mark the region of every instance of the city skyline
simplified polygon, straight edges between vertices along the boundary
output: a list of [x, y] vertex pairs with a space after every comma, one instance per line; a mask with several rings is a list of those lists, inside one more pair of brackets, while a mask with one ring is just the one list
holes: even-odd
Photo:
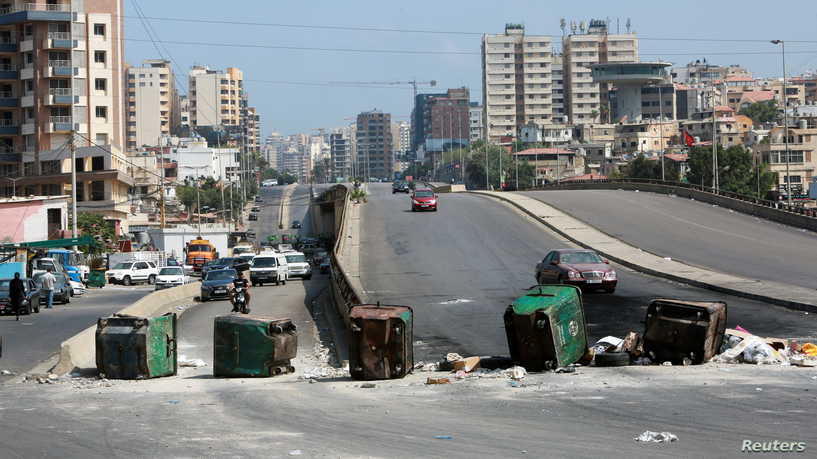
[[[353, 7], [333, 3], [270, 5], [265, 2], [243, 2], [244, 9], [218, 16], [190, 14], [185, 5], [138, 3], [155, 33], [164, 57], [172, 57], [183, 78], [194, 64], [207, 65], [216, 68], [239, 67], [247, 74], [247, 89], [263, 120], [263, 137], [274, 131], [289, 134], [345, 125], [357, 113], [375, 108], [392, 113], [395, 120], [408, 120], [413, 103], [410, 85], [329, 85], [333, 82], [437, 81], [440, 88], [468, 86], [473, 101], [481, 101], [480, 46], [481, 34], [501, 33], [506, 23], [524, 23], [528, 34], [551, 35], [558, 50], [561, 41], [560, 18], [566, 18], [568, 34], [571, 22], [610, 18], [610, 31], [625, 31], [628, 17], [639, 41], [641, 60], [665, 60], [681, 66], [700, 58], [719, 65], [739, 64], [760, 77], [781, 76], [780, 49], [767, 41], [777, 38], [787, 40], [787, 70], [792, 76], [817, 67], [817, 57], [808, 28], [809, 13], [787, 18], [786, 24], [774, 25], [760, 37], [756, 31], [765, 29], [767, 19], [760, 13], [761, 2], [744, 3], [739, 10], [725, 5], [693, 2], [669, 16], [661, 10], [634, 7], [614, 12], [605, 3], [592, 1], [579, 11], [572, 4], [546, 5], [520, 1], [512, 11], [500, 4], [481, 2], [442, 5], [420, 2], [411, 8], [358, 1]], [[147, 59], [161, 58], [138, 18], [132, 2], [126, 2], [126, 60], [132, 65]], [[412, 54], [361, 52], [364, 50], [420, 50]], [[216, 28], [223, 30], [229, 39], [216, 39], [204, 31]], [[200, 11], [214, 11], [215, 1], [200, 1]], [[219, 44], [208, 53], [202, 43]], [[345, 28], [376, 28], [381, 31], [349, 30]], [[809, 9], [806, 1], [791, 7]], [[325, 49], [358, 50], [353, 52], [329, 51]], [[226, 46], [232, 44], [251, 45], [245, 48]], [[421, 33], [404, 31], [434, 31], [442, 33]], [[274, 46], [311, 49], [281, 49]]]

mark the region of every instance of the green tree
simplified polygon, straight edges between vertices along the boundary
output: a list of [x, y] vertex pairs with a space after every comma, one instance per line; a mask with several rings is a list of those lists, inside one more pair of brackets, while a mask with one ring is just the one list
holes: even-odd
[[[751, 153], [741, 146], [733, 146], [725, 149], [717, 147], [719, 189], [762, 199], [777, 181], [776, 173], [770, 172], [766, 163], [756, 164]], [[689, 170], [687, 176], [689, 183], [699, 185], [712, 186], [712, 149], [705, 147], [694, 147], [690, 149], [688, 162]]]
[[[110, 242], [116, 241], [116, 236], [113, 225], [105, 221], [102, 215], [85, 212], [79, 212], [77, 222], [78, 229], [82, 235], [88, 235], [93, 237], [104, 245]], [[87, 253], [99, 253], [102, 249], [101, 245], [94, 248], [85, 246], [80, 249]]]
[[762, 102], [756, 102], [745, 107], [740, 110], [739, 114], [747, 116], [757, 123], [769, 123], [777, 121], [779, 115], [777, 105], [774, 101], [766, 101]]
[[[634, 178], [662, 180], [661, 159], [653, 160], [647, 158], [643, 155], [639, 154], [636, 158], [627, 165], [626, 174], [626, 178]], [[680, 167], [674, 161], [664, 158], [664, 169], [663, 176], [666, 181], [680, 181]]]

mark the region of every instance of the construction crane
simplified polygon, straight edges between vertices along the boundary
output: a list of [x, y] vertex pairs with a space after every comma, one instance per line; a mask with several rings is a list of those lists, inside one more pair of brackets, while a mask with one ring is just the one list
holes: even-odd
[[438, 84], [436, 80], [424, 81], [420, 81], [412, 80], [410, 81], [401, 81], [379, 82], [331, 82], [332, 84], [351, 85], [360, 85], [364, 86], [369, 85], [410, 85], [413, 90], [413, 96], [416, 100], [417, 90], [417, 86], [425, 86], [434, 87]]

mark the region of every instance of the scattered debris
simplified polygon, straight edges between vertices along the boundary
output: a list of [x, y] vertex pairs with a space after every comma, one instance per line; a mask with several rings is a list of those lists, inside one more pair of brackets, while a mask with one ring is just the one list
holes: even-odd
[[520, 380], [525, 378], [527, 374], [526, 368], [519, 366], [515, 366], [511, 368], [503, 371], [504, 375], [514, 380]]
[[780, 364], [784, 365], [795, 364], [801, 366], [817, 366], [817, 360], [812, 360], [808, 354], [804, 351], [811, 343], [799, 346], [797, 342], [776, 338], [762, 338], [752, 334], [739, 326], [734, 329], [727, 329], [719, 354], [713, 358], [713, 361], [720, 363]]
[[649, 442], [662, 443], [664, 442], [669, 443], [673, 442], [678, 441], [678, 437], [670, 432], [660, 432], [646, 431], [634, 438], [635, 441], [640, 442]]
[[608, 336], [601, 339], [594, 344], [591, 349], [597, 354], [603, 353], [609, 351], [614, 351], [619, 350], [619, 346], [623, 345], [624, 340], [613, 336]]
[[289, 457], [290, 456], [299, 456], [303, 454], [302, 450], [292, 450], [288, 452]]
[[629, 331], [625, 337], [621, 345], [621, 350], [628, 353], [632, 359], [637, 359], [644, 353], [642, 336], [638, 333], [633, 331]]
[[468, 373], [472, 371], [480, 366], [480, 357], [467, 357], [453, 362], [453, 369], [456, 371], [463, 371]]
[[359, 386], [361, 388], [376, 388], [376, 384], [372, 383], [364, 383]]
[[415, 364], [414, 369], [415, 371], [430, 372], [439, 370], [439, 363], [431, 363], [419, 362]]
[[662, 366], [673, 366], [672, 362], [670, 361], [666, 361], [662, 363]]
[[436, 435], [435, 434], [434, 439], [443, 440], [451, 440], [454, 438], [450, 435]]
[[576, 366], [574, 365], [570, 365], [566, 367], [560, 367], [555, 370], [555, 373], [576, 373]]
[[460, 298], [455, 298], [457, 299], [452, 299], [438, 303], [438, 304], [443, 305], [459, 304], [464, 303], [468, 303], [473, 302], [473, 300]]
[[170, 400], [166, 403], [173, 405], [176, 405], [180, 403], [180, 401], [178, 400]]
[[188, 359], [183, 355], [178, 357], [177, 363], [178, 361], [178, 366], [183, 367], [195, 367], [193, 368], [203, 367], [207, 366], [206, 362], [201, 359]]
[[1, 371], [0, 370], [0, 375], [8, 376], [13, 375], [15, 375], [15, 373], [9, 370], [5, 370], [5, 369]]
[[449, 378], [434, 378], [428, 377], [426, 383], [427, 385], [438, 384], [450, 384], [451, 382]]

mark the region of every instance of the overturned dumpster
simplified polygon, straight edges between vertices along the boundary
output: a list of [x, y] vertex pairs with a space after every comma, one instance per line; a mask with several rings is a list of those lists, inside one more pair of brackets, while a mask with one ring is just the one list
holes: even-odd
[[566, 366], [577, 362], [587, 352], [587, 337], [581, 292], [578, 287], [566, 285], [539, 285], [530, 288], [525, 294], [507, 307], [504, 316], [505, 329], [512, 361], [530, 371], [542, 371]]
[[176, 317], [175, 313], [169, 313], [159, 317], [150, 318], [122, 315], [116, 315], [98, 319], [96, 334], [96, 364], [100, 375], [112, 379], [145, 379], [177, 374], [177, 350]]
[[393, 379], [405, 377], [414, 367], [413, 352], [413, 312], [410, 306], [377, 305], [357, 305], [352, 307], [349, 314], [351, 326], [349, 357], [350, 374], [353, 379], [362, 380]]
[[262, 317], [241, 315], [225, 315], [214, 318], [214, 356], [213, 360], [214, 376], [223, 377], [266, 377], [295, 372], [291, 362], [297, 355], [297, 329], [290, 319], [275, 319]]
[[655, 362], [666, 362], [679, 363], [688, 358], [694, 365], [706, 362], [719, 353], [726, 329], [727, 309], [726, 302], [714, 301], [687, 301], [671, 299], [655, 299], [648, 306], [645, 323], [644, 350]]

